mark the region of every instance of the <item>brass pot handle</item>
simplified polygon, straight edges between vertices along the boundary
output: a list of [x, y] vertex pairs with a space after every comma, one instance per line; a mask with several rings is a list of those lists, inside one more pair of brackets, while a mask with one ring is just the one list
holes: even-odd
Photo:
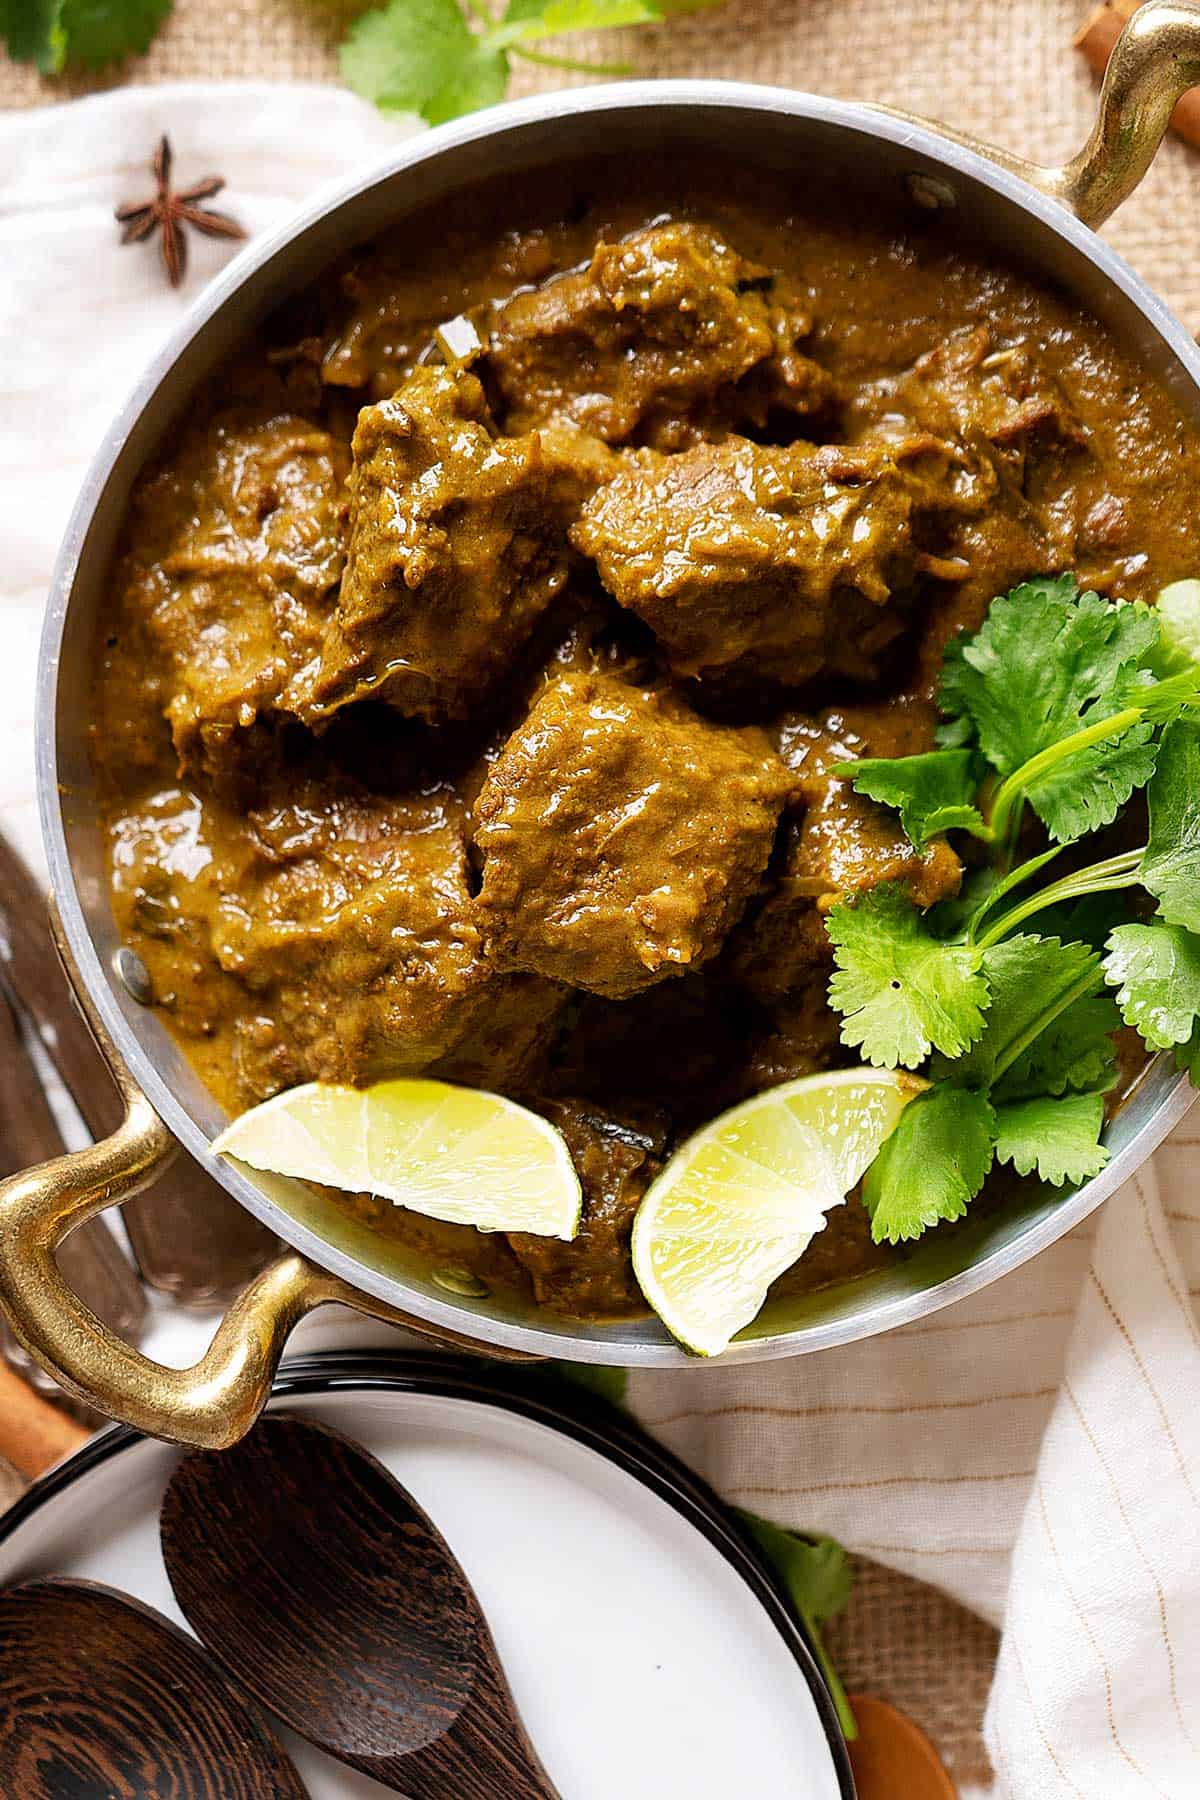
[[1095, 125], [1082, 151], [1062, 166], [1043, 166], [938, 123], [933, 127], [941, 134], [981, 154], [1067, 206], [1085, 224], [1095, 227], [1103, 223], [1140, 183], [1156, 153], [1177, 102], [1188, 89], [1200, 84], [1200, 6], [1185, 0], [1150, 0], [1130, 18], [1115, 46], [1103, 82]]
[[433, 1327], [379, 1303], [290, 1251], [262, 1271], [231, 1306], [204, 1357], [189, 1370], [160, 1366], [115, 1335], [65, 1284], [54, 1253], [69, 1231], [110, 1206], [131, 1198], [157, 1178], [177, 1151], [174, 1140], [132, 1078], [98, 1016], [67, 952], [61, 931], [55, 931], [64, 961], [86, 1019], [109, 1066], [124, 1105], [124, 1117], [110, 1138], [0, 1181], [0, 1307], [21, 1344], [63, 1387], [95, 1409], [155, 1437], [210, 1449], [228, 1448], [250, 1429], [265, 1402], [289, 1335], [305, 1314], [335, 1301], [403, 1326], [457, 1349], [479, 1351], [484, 1347], [468, 1337]]

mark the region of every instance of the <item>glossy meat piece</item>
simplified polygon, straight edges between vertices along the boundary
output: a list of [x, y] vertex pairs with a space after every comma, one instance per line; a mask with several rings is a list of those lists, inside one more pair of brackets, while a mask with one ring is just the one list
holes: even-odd
[[992, 330], [984, 325], [957, 332], [918, 359], [910, 369], [881, 383], [871, 404], [877, 408], [882, 394], [889, 414], [871, 428], [871, 437], [922, 428], [957, 441], [987, 500], [985, 509], [956, 523], [951, 549], [965, 567], [959, 607], [971, 629], [977, 626], [994, 595], [1031, 576], [1080, 565], [1080, 553], [1096, 535], [1089, 508], [1095, 469], [1089, 434], [1078, 419], [1063, 386], [1040, 355], [1023, 341], [997, 348]]
[[354, 436], [347, 564], [335, 613], [315, 672], [296, 688], [296, 709], [309, 724], [366, 695], [386, 700], [404, 714], [431, 720], [466, 717], [501, 677], [567, 579], [570, 559], [565, 527], [583, 499], [608, 473], [609, 454], [601, 444], [570, 428], [503, 439], [495, 434], [478, 379], [460, 369], [417, 369], [393, 398], [361, 410]]
[[716, 953], [764, 870], [790, 779], [758, 729], [732, 730], [703, 721], [671, 693], [636, 688], [599, 674], [568, 675], [546, 684], [526, 719], [499, 754], [475, 803], [475, 841], [485, 860], [478, 906], [490, 958], [501, 968], [526, 970], [613, 998], [632, 995], [669, 975], [697, 967]]
[[702, 428], [729, 430], [738, 420], [763, 425], [774, 407], [800, 417], [828, 412], [835, 398], [830, 376], [797, 348], [812, 330], [812, 316], [798, 294], [737, 254], [718, 233], [703, 225], [674, 221], [650, 226], [614, 243], [600, 242], [587, 267], [556, 276], [541, 286], [514, 296], [496, 314], [487, 340], [486, 377], [496, 391], [507, 430], [525, 430], [554, 418], [568, 417], [612, 444], [637, 438], [670, 449], [695, 440]]
[[1089, 440], [1058, 381], [1024, 342], [996, 349], [990, 328], [981, 326], [951, 336], [919, 359], [912, 368], [887, 387], [896, 410], [911, 425], [955, 439], [1004, 462], [1007, 473], [1019, 478], [1029, 457], [1054, 448], [1074, 452], [1086, 447]]
[[317, 655], [343, 562], [345, 451], [329, 434], [290, 414], [258, 421], [231, 412], [185, 443], [181, 455], [139, 492], [137, 502], [138, 548], [125, 564], [127, 605], [167, 670], [163, 706], [181, 768], [222, 770], [238, 752], [241, 737], [257, 720], [287, 708], [285, 694], [292, 679]]
[[859, 757], [913, 755], [932, 746], [933, 711], [912, 700], [904, 707], [870, 706], [830, 709], [817, 716], [786, 715], [778, 729], [779, 753], [796, 780], [797, 812], [786, 828], [780, 861], [767, 897], [734, 933], [721, 967], [762, 1001], [774, 1002], [818, 977], [823, 981], [832, 961], [823, 914], [845, 892], [863, 892], [883, 882], [901, 882], [915, 903], [925, 908], [956, 893], [963, 873], [957, 855], [943, 839], [918, 854], [908, 842], [894, 813], [854, 791], [850, 783], [829, 773], [836, 764]]
[[[349, 784], [282, 779], [245, 816], [179, 789], [154, 796], [126, 820], [113, 850], [117, 912], [149, 969], [156, 993], [188, 1034], [205, 1039], [233, 1021], [232, 1054], [244, 1103], [307, 1079], [355, 1082], [424, 1071], [454, 1054], [482, 1021], [522, 1016], [522, 1033], [504, 1042], [505, 1066], [489, 1066], [492, 1076], [512, 1080], [559, 1000], [544, 984], [496, 976], [483, 959], [467, 883], [466, 846], [457, 799], [447, 790], [400, 797], [375, 796]], [[476, 1062], [488, 1061], [478, 1037], [469, 1050]]]
[[929, 697], [937, 693], [944, 645], [957, 631], [977, 631], [994, 596], [1035, 575], [1076, 567], [1083, 581], [1104, 591], [1127, 592], [1128, 565], [1112, 554], [1127, 544], [1128, 520], [1121, 504], [1107, 488], [1092, 434], [1082, 423], [1047, 355], [1021, 338], [999, 349], [990, 325], [959, 329], [917, 359], [911, 367], [862, 388], [849, 409], [848, 427], [853, 434], [865, 422], [861, 441], [890, 441], [922, 428], [955, 439], [984, 503], [951, 521], [947, 543], [947, 575], [957, 562], [962, 572], [953, 587], [936, 590], [929, 605], [916, 686]]
[[633, 1271], [628, 1247], [636, 1212], [647, 1187], [660, 1168], [666, 1140], [666, 1114], [649, 1106], [610, 1110], [583, 1100], [540, 1100], [538, 1107], [563, 1133], [580, 1179], [584, 1199], [580, 1230], [570, 1243], [526, 1233], [508, 1234], [507, 1241], [530, 1278], [535, 1300], [568, 1315], [599, 1319], [628, 1316], [645, 1308]]
[[957, 511], [973, 502], [955, 451], [922, 435], [892, 445], [765, 447], [736, 437], [669, 457], [648, 449], [630, 453], [620, 474], [590, 499], [571, 535], [576, 546], [594, 559], [606, 589], [654, 630], [679, 676], [799, 685], [826, 671], [867, 679], [878, 673], [881, 656], [903, 631], [913, 582], [922, 569], [941, 570], [919, 546], [918, 526], [936, 514]]
[[566, 989], [533, 973], [498, 973], [488, 964], [485, 1002], [472, 1012], [467, 1029], [424, 1071], [460, 1084], [529, 1097], [544, 1088], [549, 1071], [551, 1055], [559, 1042], [564, 1011], [571, 1000]]

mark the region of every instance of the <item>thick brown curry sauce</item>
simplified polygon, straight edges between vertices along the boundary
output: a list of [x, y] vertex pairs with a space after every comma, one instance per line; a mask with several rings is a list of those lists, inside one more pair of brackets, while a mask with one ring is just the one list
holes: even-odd
[[[827, 773], [845, 756], [905, 754], [929, 743], [941, 646], [1022, 577], [1070, 567], [1103, 592], [1141, 599], [1195, 569], [1188, 535], [1200, 501], [1200, 446], [1165, 395], [1087, 316], [1017, 273], [986, 265], [921, 225], [889, 237], [874, 221], [798, 209], [795, 195], [724, 167], [679, 169], [670, 187], [591, 165], [530, 186], [513, 229], [511, 192], [487, 194], [352, 256], [290, 305], [201, 393], [134, 494], [98, 653], [94, 755], [108, 809], [113, 903], [122, 936], [144, 960], [161, 1014], [220, 1101], [237, 1111], [296, 1081], [428, 1072], [513, 1093], [561, 1125], [585, 1185], [585, 1225], [576, 1243], [481, 1238], [369, 1200], [332, 1199], [409, 1244], [580, 1317], [641, 1311], [626, 1248], [636, 1202], [678, 1136], [739, 1096], [847, 1058], [824, 1000], [829, 964], [822, 914], [835, 894], [898, 879], [923, 906], [956, 889], [961, 867], [944, 842], [917, 857], [887, 816]], [[884, 1262], [852, 1200], [786, 1279], [808, 1288]], [[484, 346], [469, 368], [446, 368], [427, 353], [436, 326], [469, 312]]]

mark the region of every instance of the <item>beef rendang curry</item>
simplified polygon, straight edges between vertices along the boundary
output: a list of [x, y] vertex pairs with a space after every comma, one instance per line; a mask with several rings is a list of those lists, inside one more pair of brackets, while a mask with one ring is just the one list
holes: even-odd
[[[486, 1238], [363, 1198], [339, 1198], [392, 1234], [577, 1317], [643, 1311], [626, 1248], [637, 1203], [672, 1143], [719, 1108], [768, 1085], [851, 1059], [825, 1000], [831, 956], [822, 917], [837, 895], [899, 880], [921, 907], [955, 892], [963, 870], [944, 840], [918, 856], [889, 815], [828, 772], [848, 756], [910, 754], [932, 742], [934, 684], [946, 640], [978, 625], [992, 597], [1032, 574], [1070, 568], [1102, 592], [1143, 599], [1190, 570], [1200, 447], [1163, 392], [1095, 324], [1059, 296], [945, 242], [933, 222], [890, 236], [872, 219], [797, 209], [795, 194], [723, 169], [684, 169], [671, 187], [589, 166], [535, 183], [513, 228], [511, 187], [357, 252], [284, 309], [205, 390], [134, 494], [99, 651], [94, 752], [108, 807], [113, 902], [122, 935], [145, 962], [161, 1012], [220, 1101], [238, 1111], [294, 1083], [428, 1072], [520, 1097], [561, 1127], [582, 1179], [586, 1211], [576, 1241]], [[860, 1207], [837, 1208], [790, 1280], [807, 1287], [886, 1262]], [[459, 363], [436, 355], [437, 327], [467, 314], [479, 341]]]

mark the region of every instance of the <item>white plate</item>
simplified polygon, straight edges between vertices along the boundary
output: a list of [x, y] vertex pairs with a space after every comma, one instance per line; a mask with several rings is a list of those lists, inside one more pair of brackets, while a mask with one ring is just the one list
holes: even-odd
[[[480, 1598], [524, 1722], [564, 1800], [729, 1800], [752, 1792], [777, 1800], [847, 1800], [853, 1790], [826, 1696], [801, 1637], [701, 1486], [671, 1460], [599, 1414], [579, 1419], [503, 1383], [420, 1358], [313, 1356], [285, 1367], [273, 1407], [322, 1420], [359, 1441], [395, 1473], [444, 1533]], [[128, 1592], [182, 1624], [159, 1552], [157, 1508], [179, 1452], [115, 1428], [34, 1489], [0, 1531], [0, 1585], [49, 1574], [89, 1578]], [[365, 1800], [388, 1790], [343, 1768], [279, 1728], [314, 1800]]]

